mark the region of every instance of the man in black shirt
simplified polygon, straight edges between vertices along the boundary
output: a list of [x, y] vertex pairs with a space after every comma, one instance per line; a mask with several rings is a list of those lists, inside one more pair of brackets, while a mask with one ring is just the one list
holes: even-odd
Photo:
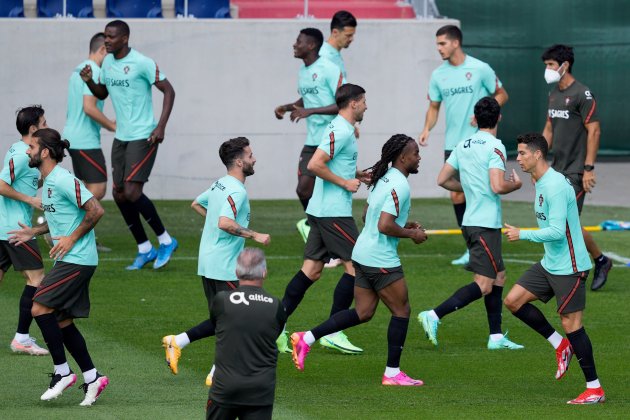
[[238, 257], [236, 275], [239, 281], [239, 288], [218, 293], [212, 304], [211, 319], [216, 331], [215, 372], [209, 396], [206, 415], [206, 419], [271, 419], [275, 392], [277, 358], [278, 354], [276, 340], [283, 329], [287, 317], [280, 300], [266, 292], [262, 287], [263, 282], [267, 275], [266, 262], [263, 251], [257, 248], [245, 248]]

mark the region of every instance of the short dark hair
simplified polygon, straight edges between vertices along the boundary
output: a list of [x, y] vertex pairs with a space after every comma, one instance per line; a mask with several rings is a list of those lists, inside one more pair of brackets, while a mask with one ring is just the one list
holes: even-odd
[[237, 137], [224, 142], [219, 149], [219, 155], [221, 160], [226, 167], [226, 168], [230, 169], [236, 159], [242, 157], [244, 149], [250, 144], [248, 139], [244, 137]]
[[335, 100], [338, 108], [342, 109], [348, 106], [351, 101], [355, 101], [359, 99], [363, 95], [366, 93], [364, 89], [357, 85], [346, 83], [339, 87], [336, 92], [335, 96]]
[[554, 60], [561, 65], [564, 61], [569, 62], [568, 72], [571, 73], [572, 68], [574, 61], [574, 56], [573, 47], [561, 44], [555, 44], [548, 48], [542, 55], [542, 61], [550, 60]]
[[130, 29], [127, 23], [121, 20], [115, 20], [108, 23], [105, 28], [112, 27], [116, 28], [118, 31], [122, 32], [123, 36], [124, 35], [130, 36]]
[[31, 106], [22, 108], [17, 110], [16, 125], [18, 132], [23, 136], [28, 134], [31, 126], [38, 126], [40, 118], [44, 115], [44, 109], [39, 105], [31, 105]]
[[309, 37], [315, 42], [316, 46], [316, 51], [320, 51], [319, 50], [323, 44], [324, 40], [324, 37], [322, 33], [319, 29], [313, 28], [305, 28], [300, 31], [300, 34], [304, 34], [304, 35]]
[[484, 97], [477, 102], [474, 107], [474, 113], [478, 128], [483, 129], [494, 128], [498, 122], [501, 110], [500, 106], [496, 99], [492, 97]]
[[463, 42], [463, 35], [461, 29], [456, 26], [452, 25], [446, 25], [438, 29], [436, 33], [436, 37], [439, 36], [446, 35], [447, 38], [451, 40], [458, 40], [461, 46]]
[[544, 159], [546, 159], [548, 151], [548, 145], [547, 141], [543, 135], [539, 133], [528, 133], [517, 136], [517, 144], [525, 144], [530, 151], [534, 152], [540, 150]]
[[43, 128], [34, 132], [32, 137], [36, 140], [41, 148], [45, 148], [49, 150], [52, 159], [59, 163], [62, 161], [65, 156], [64, 149], [69, 149], [70, 143], [68, 140], [62, 139], [58, 131], [50, 128]]
[[97, 33], [91, 38], [89, 46], [90, 50], [90, 53], [96, 53], [100, 47], [104, 44], [105, 36], [103, 32], [98, 32], [100, 33]]
[[355, 17], [349, 12], [345, 10], [340, 10], [335, 13], [332, 18], [330, 26], [332, 32], [333, 29], [343, 30], [344, 27], [351, 27], [355, 28], [357, 25], [357, 21]]

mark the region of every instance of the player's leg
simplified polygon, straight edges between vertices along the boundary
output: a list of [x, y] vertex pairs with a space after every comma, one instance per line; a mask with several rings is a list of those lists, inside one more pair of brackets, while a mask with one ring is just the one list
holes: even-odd
[[[458, 227], [462, 228], [463, 219], [466, 208], [466, 203], [465, 194], [462, 192], [450, 192], [450, 196], [454, 211]], [[451, 264], [456, 265], [467, 265], [469, 261], [469, 253], [468, 248], [463, 255], [456, 259], [451, 261]], [[445, 151], [444, 161], [446, 161], [450, 155], [452, 151]]]
[[[400, 360], [407, 334], [409, 322], [410, 308], [408, 297], [408, 291], [405, 279], [402, 277], [392, 281], [393, 276], [388, 279], [384, 276], [381, 276], [380, 283], [377, 283], [378, 293], [379, 298], [389, 309], [392, 315], [389, 323], [387, 335], [388, 349], [388, 354], [386, 367], [382, 380], [382, 385], [411, 386], [420, 386], [424, 384], [423, 381], [411, 378], [404, 372], [400, 370]], [[391, 281], [388, 285], [387, 281]]]
[[[303, 207], [305, 212], [313, 192], [315, 181], [315, 174], [308, 170], [308, 165], [317, 147], [313, 146], [304, 146], [300, 155], [297, 174], [298, 176], [298, 181], [296, 189], [296, 193]], [[310, 225], [307, 218], [303, 218], [298, 221], [296, 225], [298, 231], [306, 243], [310, 229]]]

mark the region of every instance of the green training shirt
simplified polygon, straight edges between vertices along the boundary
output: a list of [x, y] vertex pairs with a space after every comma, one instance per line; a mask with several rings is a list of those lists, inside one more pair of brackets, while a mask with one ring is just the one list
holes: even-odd
[[345, 65], [340, 51], [327, 42], [324, 42], [319, 52], [319, 55], [326, 58], [338, 66], [342, 74], [345, 80], [347, 76]]
[[502, 227], [502, 212], [500, 196], [492, 191], [489, 173], [489, 169], [499, 169], [505, 172], [505, 161], [506, 151], [502, 142], [489, 133], [482, 131], [478, 131], [469, 138], [459, 143], [453, 151], [447, 161], [453, 168], [459, 171], [460, 179], [466, 198], [466, 208], [462, 225], [497, 229]]
[[247, 228], [250, 220], [250, 205], [244, 184], [229, 174], [214, 182], [210, 188], [196, 198], [196, 201], [206, 209], [207, 213], [199, 247], [198, 274], [209, 279], [225, 281], [231, 281], [236, 280], [236, 260], [244, 246], [245, 238], [230, 234], [218, 228], [219, 217], [226, 217], [233, 220], [242, 227]]
[[166, 79], [166, 75], [160, 71], [156, 63], [151, 59], [138, 52], [134, 49], [130, 49], [129, 53], [123, 58], [119, 60], [115, 59], [113, 54], [108, 54], [102, 64], [100, 84], [105, 84], [110, 95], [116, 116], [116, 129], [115, 138], [122, 141], [144, 140], [148, 138], [157, 125], [153, 114], [152, 91], [152, 84]]
[[392, 167], [381, 177], [368, 197], [368, 207], [364, 227], [357, 240], [352, 253], [352, 260], [369, 267], [388, 268], [397, 267], [401, 265], [397, 250], [400, 238], [382, 234], [378, 229], [378, 222], [383, 211], [395, 216], [395, 221], [400, 227], [404, 227], [407, 222], [410, 209], [410, 190], [407, 178], [397, 169]]
[[[68, 98], [66, 118], [66, 122], [63, 132], [62, 137], [70, 141], [70, 148], [74, 150], [100, 149], [101, 145], [100, 132], [101, 126], [84, 112], [83, 105], [84, 96], [94, 96], [88, 87], [86, 83], [84, 83], [79, 74], [86, 65], [90, 65], [92, 70], [92, 78], [95, 83], [99, 83], [100, 73], [100, 68], [93, 60], [85, 60], [75, 68], [69, 80], [68, 87]], [[105, 102], [97, 99], [96, 104], [97, 108], [102, 111]]]
[[567, 275], [588, 270], [592, 267], [583, 237], [578, 212], [575, 192], [568, 179], [550, 167], [545, 174], [536, 182], [536, 192], [534, 204], [534, 208], [539, 230], [520, 230], [520, 239], [536, 242], [543, 242], [545, 253], [541, 262], [543, 268], [552, 274]]
[[[356, 177], [358, 151], [357, 147], [354, 126], [339, 114], [328, 126], [323, 135], [323, 139], [317, 148], [324, 151], [330, 158], [326, 165], [332, 172], [344, 179], [352, 179]], [[316, 176], [313, 193], [305, 213], [317, 217], [352, 217], [352, 193], [337, 185]]]
[[[5, 156], [2, 169], [0, 173], [0, 179], [12, 187], [16, 191], [32, 197], [36, 197], [38, 186], [38, 182], [40, 175], [38, 169], [29, 167], [28, 163], [30, 159], [26, 152], [28, 146], [25, 142], [20, 140], [12, 145], [7, 152]], [[20, 201], [14, 200], [0, 195], [0, 240], [8, 240], [8, 232], [13, 230], [20, 229], [19, 222], [30, 227], [32, 223], [33, 208], [29, 205]]]

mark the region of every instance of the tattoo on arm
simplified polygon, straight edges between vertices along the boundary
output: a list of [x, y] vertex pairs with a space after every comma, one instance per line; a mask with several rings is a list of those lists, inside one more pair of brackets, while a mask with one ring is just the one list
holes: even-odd
[[238, 236], [246, 238], [253, 238], [254, 234], [254, 232], [250, 229], [239, 226], [236, 226], [231, 233], [236, 236]]

